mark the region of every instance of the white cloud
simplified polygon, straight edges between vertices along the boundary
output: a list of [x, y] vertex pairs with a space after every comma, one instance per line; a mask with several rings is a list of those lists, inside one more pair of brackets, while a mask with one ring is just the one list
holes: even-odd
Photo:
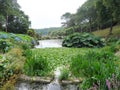
[[56, 27], [61, 26], [61, 21], [60, 19], [63, 14], [67, 12], [75, 13], [76, 11], [86, 0], [18, 0], [18, 2], [20, 5], [23, 11], [28, 15], [29, 15], [30, 19], [32, 23], [32, 28], [39, 28], [52, 27]]

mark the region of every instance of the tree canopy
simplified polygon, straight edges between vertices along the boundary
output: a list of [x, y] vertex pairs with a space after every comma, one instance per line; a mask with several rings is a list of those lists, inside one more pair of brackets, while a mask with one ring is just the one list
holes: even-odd
[[3, 30], [7, 32], [20, 33], [26, 33], [29, 27], [30, 23], [29, 18], [28, 16], [24, 14], [24, 12], [20, 10], [20, 6], [17, 2], [17, 0], [0, 0], [0, 30]]
[[64, 28], [77, 27], [75, 31], [80, 32], [78, 31], [85, 32], [90, 32], [95, 30], [102, 29], [109, 27], [110, 27], [109, 35], [110, 34], [112, 34], [112, 27], [117, 24], [120, 23], [120, 0], [87, 0], [82, 6], [78, 8], [76, 13], [74, 14], [72, 14], [68, 12], [62, 15], [62, 19], [66, 20], [65, 21], [62, 25], [66, 27]]

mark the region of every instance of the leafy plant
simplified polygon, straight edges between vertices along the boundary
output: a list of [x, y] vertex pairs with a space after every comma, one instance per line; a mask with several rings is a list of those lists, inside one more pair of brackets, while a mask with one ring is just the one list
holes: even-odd
[[72, 34], [66, 37], [63, 41], [62, 46], [67, 47], [80, 47], [78, 48], [85, 47], [92, 47], [90, 48], [99, 47], [103, 47], [105, 45], [104, 40], [103, 40], [100, 38], [88, 33], [76, 33]]
[[27, 54], [27, 59], [24, 66], [24, 73], [30, 76], [42, 76], [46, 75], [49, 71], [48, 61], [44, 58], [41, 56], [37, 56], [37, 58], [35, 54], [31, 54], [33, 52], [30, 51], [28, 52], [29, 54]]
[[118, 72], [116, 68], [119, 68], [117, 67], [119, 66], [115, 65], [115, 61], [118, 59], [113, 55], [114, 54], [108, 51], [104, 51], [102, 50], [98, 52], [97, 52], [93, 50], [90, 50], [90, 51], [83, 55], [77, 55], [77, 56], [72, 58], [70, 66], [70, 70], [71, 70], [73, 75], [77, 77], [80, 77], [85, 78], [85, 79], [83, 83], [84, 85], [83, 84], [82, 88], [87, 89], [95, 83], [97, 85], [101, 88], [103, 89], [105, 87], [105, 83], [106, 79], [111, 78], [113, 73], [114, 74], [116, 75], [116, 72]]

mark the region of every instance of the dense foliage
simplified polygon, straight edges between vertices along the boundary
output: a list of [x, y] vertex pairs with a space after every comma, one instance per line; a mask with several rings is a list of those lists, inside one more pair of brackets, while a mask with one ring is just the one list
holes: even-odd
[[67, 47], [80, 47], [78, 48], [85, 47], [92, 47], [90, 48], [97, 47], [103, 47], [105, 44], [105, 42], [100, 38], [88, 33], [75, 33], [73, 34], [72, 34], [66, 37], [63, 41], [62, 46]]

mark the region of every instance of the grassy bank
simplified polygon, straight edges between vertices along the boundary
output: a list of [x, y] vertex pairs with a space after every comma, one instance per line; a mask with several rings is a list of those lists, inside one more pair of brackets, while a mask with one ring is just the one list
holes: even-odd
[[[95, 31], [92, 33], [97, 36], [107, 37], [109, 34], [109, 32], [110, 28], [106, 28], [106, 29]], [[118, 36], [120, 37], [120, 25], [116, 25], [118, 26], [114, 26], [113, 29], [113, 35], [111, 36], [115, 36], [113, 37]]]

